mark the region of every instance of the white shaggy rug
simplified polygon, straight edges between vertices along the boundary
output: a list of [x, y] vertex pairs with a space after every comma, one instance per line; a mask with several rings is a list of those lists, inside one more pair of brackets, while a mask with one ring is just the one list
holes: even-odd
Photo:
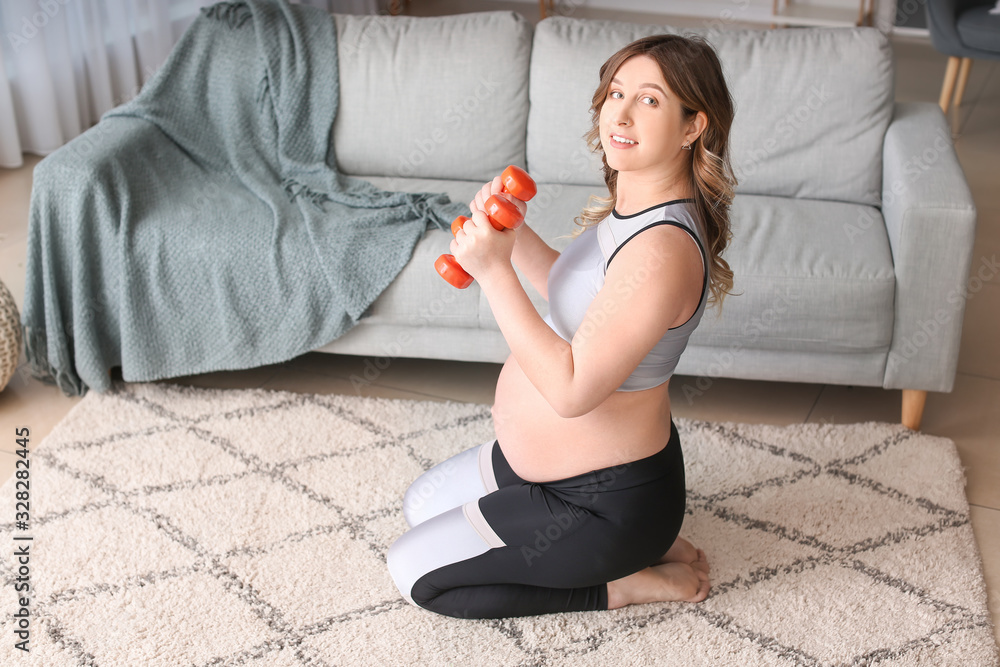
[[[120, 386], [110, 395], [89, 394], [30, 455], [30, 520], [25, 530], [14, 524], [15, 481], [11, 478], [0, 490], [3, 585], [0, 660], [3, 665], [157, 666], [162, 665], [749, 665], [996, 665], [997, 660], [980, 561], [969, 520], [963, 474], [952, 442], [889, 425], [767, 427], [677, 420], [688, 468], [689, 512], [682, 534], [706, 550], [712, 565], [712, 593], [706, 602], [649, 604], [618, 610], [492, 621], [455, 620], [414, 608], [401, 600], [384, 566], [387, 547], [405, 530], [400, 498], [408, 484], [430, 465], [492, 436], [489, 407], [469, 404], [397, 401], [248, 390], [212, 390], [141, 384]], [[16, 649], [18, 564], [12, 552], [30, 544], [27, 571], [32, 588], [27, 620], [30, 654]]]

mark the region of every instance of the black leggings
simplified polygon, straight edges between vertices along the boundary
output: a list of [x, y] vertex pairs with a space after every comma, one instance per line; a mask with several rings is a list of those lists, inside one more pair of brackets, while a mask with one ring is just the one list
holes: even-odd
[[432, 468], [414, 482], [404, 500], [404, 512], [412, 528], [391, 546], [388, 556], [389, 571], [403, 596], [416, 605], [446, 615], [464, 618], [499, 618], [607, 608], [607, 583], [644, 569], [661, 558], [678, 536], [685, 510], [685, 484], [683, 458], [677, 430], [672, 423], [668, 445], [654, 455], [640, 460], [552, 482], [532, 483], [519, 478], [511, 469], [496, 441], [470, 449]]

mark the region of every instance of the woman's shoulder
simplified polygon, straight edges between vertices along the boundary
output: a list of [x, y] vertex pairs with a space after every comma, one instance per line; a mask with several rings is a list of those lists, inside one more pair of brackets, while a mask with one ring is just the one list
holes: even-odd
[[600, 224], [598, 231], [598, 239], [607, 264], [631, 241], [643, 233], [643, 246], [653, 242], [674, 244], [686, 237], [693, 237], [699, 247], [703, 245], [700, 228], [697, 219], [697, 211], [693, 199], [679, 199], [662, 203], [630, 215], [623, 215], [614, 211]]

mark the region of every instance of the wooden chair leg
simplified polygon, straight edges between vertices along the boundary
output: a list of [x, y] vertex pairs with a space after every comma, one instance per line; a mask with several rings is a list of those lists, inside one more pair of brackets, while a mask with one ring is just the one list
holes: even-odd
[[960, 61], [960, 57], [952, 56], [949, 59], [939, 101], [939, 105], [944, 113], [947, 113], [957, 77]]
[[953, 103], [954, 107], [959, 107], [961, 103], [969, 76], [972, 64], [972, 58], [962, 58], [958, 76], [956, 88]]
[[928, 391], [918, 390], [912, 390], [904, 389], [902, 392], [902, 424], [908, 428], [915, 431], [919, 431]]

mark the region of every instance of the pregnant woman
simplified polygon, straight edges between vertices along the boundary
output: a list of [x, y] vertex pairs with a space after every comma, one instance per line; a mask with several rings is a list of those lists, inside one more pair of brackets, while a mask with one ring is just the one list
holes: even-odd
[[[685, 479], [681, 444], [671, 416], [668, 382], [709, 301], [720, 303], [732, 286], [732, 273], [721, 255], [730, 238], [728, 213], [735, 183], [727, 156], [733, 106], [716, 52], [702, 39], [663, 35], [638, 40], [613, 55], [602, 67], [592, 106], [593, 126], [587, 141], [602, 158], [609, 197], [593, 199], [577, 221], [582, 229], [562, 254], [552, 249], [526, 225], [500, 232], [492, 227], [483, 211], [485, 199], [502, 191], [499, 178], [483, 186], [470, 206], [473, 216], [456, 235], [451, 250], [462, 267], [479, 282], [511, 351], [498, 379], [493, 415], [496, 439], [463, 452], [432, 468], [414, 482], [404, 498], [404, 513], [411, 528], [388, 550], [388, 569], [403, 596], [416, 605], [445, 615], [467, 618], [498, 618], [568, 611], [611, 609], [634, 603], [703, 600], [709, 593], [708, 563], [704, 553], [679, 536], [685, 510]], [[513, 271], [515, 263], [549, 303], [549, 316], [541, 318]]]

